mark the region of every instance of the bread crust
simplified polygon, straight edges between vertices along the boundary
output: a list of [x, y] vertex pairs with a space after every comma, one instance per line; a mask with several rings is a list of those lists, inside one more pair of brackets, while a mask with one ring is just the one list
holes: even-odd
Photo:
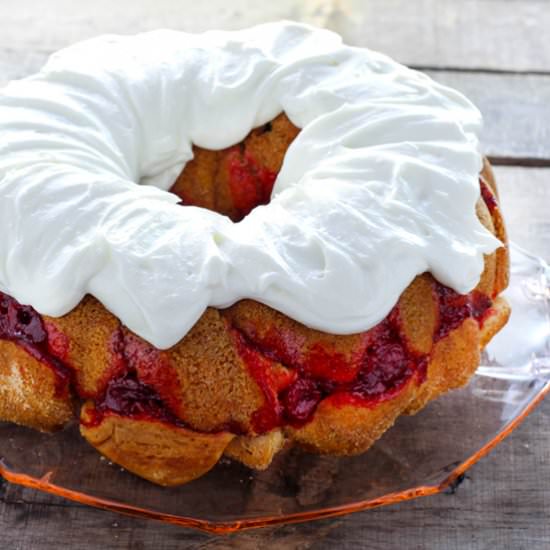
[[[355, 378], [373, 333], [338, 336], [310, 329], [258, 302], [246, 299], [225, 310], [208, 308], [192, 330], [173, 348], [163, 351], [154, 348], [127, 329], [93, 297], [87, 296], [72, 312], [61, 318], [43, 317], [52, 353], [61, 358], [73, 372], [72, 389], [60, 394], [54, 373], [15, 343], [0, 340], [0, 418], [42, 430], [55, 430], [73, 418], [73, 402], [77, 398], [86, 400], [80, 411], [82, 436], [98, 451], [141, 477], [162, 485], [177, 485], [194, 479], [211, 469], [223, 454], [256, 469], [266, 469], [275, 455], [287, 445], [295, 444], [315, 453], [349, 455], [365, 452], [402, 414], [414, 414], [446, 391], [465, 385], [478, 367], [480, 351], [506, 322], [511, 310], [500, 294], [508, 284], [509, 260], [505, 226], [498, 203], [498, 193], [492, 169], [486, 158], [480, 177], [483, 192], [475, 210], [482, 224], [503, 242], [503, 247], [485, 257], [485, 267], [475, 292], [493, 301], [481, 322], [469, 317], [441, 338], [434, 339], [439, 314], [435, 280], [428, 274], [419, 275], [403, 293], [397, 305], [402, 335], [411, 353], [427, 357], [425, 374], [416, 373], [378, 402], [342, 401], [331, 395], [321, 400], [309, 420], [301, 425], [265, 421], [265, 411], [277, 411], [282, 391], [306, 367], [304, 358], [323, 350], [327, 362], [336, 361], [330, 375], [344, 382]], [[299, 132], [283, 114], [267, 126], [255, 130], [238, 146], [215, 152], [195, 148], [195, 156], [172, 188], [186, 203], [212, 209], [238, 220], [245, 212], [232, 195], [229, 164], [236, 162], [255, 173], [260, 169], [276, 173], [281, 167], [286, 149]], [[136, 379], [154, 389], [156, 398], [166, 404], [174, 421], [102, 409], [101, 404], [113, 383], [130, 370]], [[267, 341], [273, 349], [264, 349]]]

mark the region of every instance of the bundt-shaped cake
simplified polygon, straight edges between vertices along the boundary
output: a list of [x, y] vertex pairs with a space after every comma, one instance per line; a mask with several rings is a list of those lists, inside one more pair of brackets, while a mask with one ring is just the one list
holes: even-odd
[[[488, 234], [498, 238], [501, 246], [481, 255], [483, 269], [474, 288], [461, 293], [440, 281], [446, 279], [419, 267], [390, 309], [366, 330], [321, 330], [313, 323], [303, 323], [287, 310], [256, 294], [219, 307], [205, 306], [197, 321], [174, 345], [160, 346], [129, 327], [92, 284], [82, 300], [63, 315], [50, 315], [45, 307], [23, 305], [9, 294], [7, 259], [0, 274], [0, 344], [0, 419], [45, 431], [60, 429], [77, 415], [83, 437], [108, 458], [144, 478], [163, 485], [183, 484], [209, 471], [223, 454], [256, 469], [264, 469], [285, 445], [297, 444], [310, 452], [349, 455], [365, 452], [403, 413], [412, 414], [443, 393], [466, 384], [479, 364], [480, 351], [507, 321], [510, 308], [500, 295], [508, 283], [507, 241], [495, 180], [486, 160], [475, 181], [477, 200], [471, 212]], [[178, 208], [216, 212], [238, 225], [263, 205], [275, 205], [274, 188], [289, 148], [304, 132], [307, 146], [315, 148], [305, 124], [302, 131], [291, 120], [295, 113], [281, 113], [256, 126], [245, 138], [232, 146], [210, 148], [194, 146], [181, 173], [172, 177], [170, 192], [178, 197]], [[8, 198], [10, 181], [0, 184], [0, 202]], [[343, 249], [349, 245], [335, 225], [334, 232]], [[298, 33], [294, 25], [283, 24], [276, 31]], [[301, 33], [326, 33], [298, 26]], [[448, 169], [438, 169], [438, 175], [449, 177]], [[337, 304], [339, 288], [333, 286], [334, 300]], [[320, 208], [319, 217], [332, 214]], [[394, 262], [393, 270], [407, 269]], [[418, 199], [430, 203], [429, 195]], [[320, 191], [326, 183], [317, 180]], [[467, 208], [461, 203], [449, 208]], [[361, 215], [349, 210], [349, 217]], [[357, 301], [363, 299], [357, 287]], [[384, 290], [372, 288], [373, 295]], [[347, 174], [355, 168], [350, 162]]]

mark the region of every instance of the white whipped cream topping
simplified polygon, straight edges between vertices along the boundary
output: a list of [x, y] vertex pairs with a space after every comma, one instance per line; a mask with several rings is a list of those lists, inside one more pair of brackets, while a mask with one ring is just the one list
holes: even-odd
[[[83, 42], [55, 54], [38, 75], [9, 84], [0, 94], [0, 289], [45, 314], [58, 317], [72, 310], [88, 292], [96, 297], [130, 329], [160, 349], [177, 344], [209, 305], [224, 308], [245, 297], [258, 300], [313, 328], [339, 334], [365, 331], [383, 319], [415, 276], [429, 270], [442, 283], [463, 294], [475, 288], [483, 268], [483, 256], [501, 245], [480, 223], [475, 214], [481, 158], [478, 149], [479, 111], [460, 94], [373, 51], [345, 46], [337, 34], [295, 23], [272, 23], [237, 32], [212, 32], [196, 35], [163, 30], [130, 37], [106, 36]], [[225, 148], [242, 140], [252, 128], [267, 123], [283, 110], [302, 131], [289, 148], [269, 205], [258, 207], [239, 224], [205, 209], [177, 205], [179, 198], [167, 191], [192, 154], [192, 144], [211, 149]]]

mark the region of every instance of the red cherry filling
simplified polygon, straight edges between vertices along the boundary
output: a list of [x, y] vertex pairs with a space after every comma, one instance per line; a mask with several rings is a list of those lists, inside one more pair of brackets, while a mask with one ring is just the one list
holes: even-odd
[[457, 293], [451, 289], [436, 282], [434, 286], [438, 298], [439, 306], [439, 322], [434, 337], [435, 342], [446, 336], [468, 318], [474, 318], [482, 325], [485, 318], [490, 312], [492, 301], [488, 296], [476, 291], [466, 295], [462, 295]]
[[[286, 423], [299, 427], [310, 420], [320, 402], [329, 397], [333, 404], [355, 404], [361, 406], [371, 406], [398, 393], [414, 375], [420, 384], [425, 378], [429, 356], [412, 353], [402, 335], [398, 309], [394, 309], [384, 321], [366, 333], [359, 347], [348, 357], [320, 343], [315, 343], [306, 350], [303, 339], [291, 331], [267, 330], [260, 336], [254, 333], [246, 335], [235, 328], [231, 328], [237, 351], [264, 395], [264, 405], [253, 415], [252, 424], [256, 432], [263, 433]], [[112, 363], [104, 381], [105, 392], [96, 402], [95, 422], [99, 423], [108, 412], [136, 418], [161, 420], [180, 426], [185, 425], [174, 413], [181, 405], [173, 384], [175, 374], [158, 350], [130, 334], [118, 330], [111, 341]], [[35, 358], [52, 369], [56, 376], [56, 390], [59, 395], [67, 392], [71, 380], [79, 397], [88, 397], [73, 382], [72, 371], [66, 363], [69, 346], [68, 338], [52, 325], [45, 326], [41, 317], [32, 307], [22, 305], [8, 295], [0, 293], [0, 338], [17, 343]], [[238, 215], [235, 221], [242, 219], [258, 205], [268, 204], [277, 174], [260, 165], [244, 147], [236, 146], [229, 149], [225, 158], [232, 201]], [[490, 313], [492, 304], [490, 298], [478, 292], [461, 295], [438, 283], [433, 283], [438, 302], [439, 321], [433, 336], [434, 343], [446, 336], [468, 318], [474, 318], [481, 324]], [[480, 179], [481, 196], [491, 213], [498, 207], [496, 198], [486, 183]], [[220, 428], [242, 433], [240, 426], [226, 426]]]
[[32, 307], [19, 304], [16, 300], [4, 294], [0, 294], [0, 337], [4, 339], [16, 340], [39, 346], [45, 343], [48, 338], [40, 317]]
[[[98, 396], [90, 396], [95, 402], [95, 408], [87, 413], [87, 419], [83, 422], [88, 426], [98, 426], [104, 417], [113, 414], [140, 420], [157, 420], [183, 428], [194, 429], [178, 416], [182, 409], [180, 390], [178, 375], [165, 353], [130, 332], [121, 329], [113, 334], [110, 343], [112, 367], [108, 373], [109, 377], [106, 381], [102, 394]], [[212, 428], [209, 433], [227, 431], [237, 434], [243, 434], [244, 430], [237, 423], [229, 422]]]
[[106, 414], [113, 413], [126, 417], [137, 419], [151, 419], [163, 421], [181, 427], [186, 426], [168, 408], [159, 394], [150, 386], [139, 380], [137, 373], [134, 369], [131, 369], [116, 378], [111, 379], [108, 384], [104, 396], [96, 405], [94, 414], [88, 425], [98, 425]]
[[[419, 382], [423, 380], [425, 374], [426, 356], [411, 352], [401, 335], [398, 311], [395, 307], [385, 320], [368, 332], [370, 344], [364, 350], [359, 369], [352, 380], [342, 381], [337, 378], [330, 379], [325, 377], [329, 369], [306, 372], [306, 378], [299, 378], [282, 396], [285, 420], [290, 424], [298, 427], [310, 420], [318, 404], [325, 398], [330, 397], [331, 403], [335, 405], [354, 404], [362, 406], [371, 406], [393, 395], [417, 373]], [[323, 373], [323, 378], [315, 377], [314, 373]]]
[[[345, 357], [316, 343], [305, 354], [301, 350], [302, 343], [296, 336], [280, 339], [271, 335], [258, 343], [235, 328], [230, 328], [238, 352], [264, 395], [265, 403], [253, 416], [252, 422], [256, 433], [262, 433], [284, 424], [299, 427], [311, 419], [320, 401], [329, 397], [334, 405], [350, 404], [371, 406], [396, 394], [416, 374], [418, 384], [424, 380], [429, 356], [411, 352], [402, 333], [397, 306], [384, 321], [366, 333], [359, 362], [355, 353], [346, 363]], [[179, 426], [185, 426], [174, 412], [180, 404], [173, 391], [174, 374], [163, 359], [160, 351], [130, 334], [124, 336], [120, 330], [111, 344], [113, 354], [113, 368], [103, 396], [97, 400], [95, 422], [99, 423], [105, 414], [110, 412], [134, 418], [161, 420]], [[68, 344], [66, 337], [55, 330], [47, 330], [39, 314], [31, 306], [23, 306], [7, 295], [0, 293], [0, 339], [14, 341], [38, 360], [51, 368], [56, 375], [58, 392], [67, 391], [72, 371], [60, 358], [66, 356]], [[474, 318], [481, 324], [490, 313], [492, 304], [488, 297], [476, 291], [463, 296], [435, 281], [434, 291], [438, 299], [438, 324], [433, 335], [434, 343], [443, 338], [468, 318]], [[242, 433], [239, 426], [225, 426], [220, 428]], [[295, 364], [284, 364], [291, 356]], [[269, 342], [274, 344], [274, 349], [269, 349]]]
[[[227, 176], [227, 189], [233, 212], [231, 217], [234, 222], [238, 222], [248, 215], [255, 207], [269, 203], [273, 187], [277, 176], [276, 172], [270, 170], [259, 162], [255, 158], [244, 146], [237, 145], [226, 150], [222, 154], [220, 165], [224, 171], [223, 175]], [[183, 205], [191, 206], [196, 205], [197, 200], [189, 196], [180, 189], [172, 190], [181, 197]]]
[[[258, 432], [284, 423], [299, 427], [310, 421], [320, 402], [328, 397], [333, 405], [373, 406], [396, 395], [415, 375], [417, 383], [425, 381], [429, 355], [412, 352], [402, 332], [398, 306], [383, 321], [365, 334], [366, 346], [361, 356], [358, 369], [350, 368], [350, 363], [356, 363], [355, 357], [345, 362], [345, 358], [339, 353], [331, 363], [332, 352], [323, 350], [321, 344], [315, 344], [315, 358], [313, 362], [303, 359], [310, 357], [310, 353], [300, 354], [295, 345], [296, 339], [290, 338], [290, 349], [285, 349], [285, 339], [276, 337], [268, 330], [262, 339], [255, 334], [253, 341], [240, 333], [238, 350], [250, 372], [262, 389], [267, 399], [263, 408], [256, 412], [256, 428]], [[438, 300], [438, 323], [433, 336], [434, 343], [443, 338], [468, 318], [473, 318], [481, 324], [491, 310], [492, 302], [488, 297], [476, 291], [466, 295], [461, 295], [438, 283], [434, 283], [434, 290]], [[295, 363], [284, 365], [296, 372], [296, 378], [288, 386], [275, 389], [270, 385], [268, 372], [278, 360], [282, 362], [290, 356], [295, 359]], [[351, 379], [341, 376], [342, 372], [355, 373]], [[324, 356], [327, 360], [323, 365], [319, 358]], [[270, 341], [276, 346], [268, 350]]]
[[51, 354], [48, 344], [48, 336], [41, 317], [32, 307], [19, 304], [15, 299], [3, 293], [0, 293], [0, 339], [12, 341], [19, 345], [37, 360], [51, 368], [56, 378], [56, 392], [58, 396], [65, 395], [68, 390], [68, 385], [71, 379], [72, 372], [64, 363]]
[[181, 409], [181, 400], [179, 396], [179, 383], [177, 373], [164, 353], [127, 331], [123, 336], [123, 360], [126, 369], [134, 369], [139, 380], [143, 384], [154, 389], [170, 410], [175, 412]]
[[254, 428], [259, 434], [268, 431], [281, 424], [282, 412], [282, 408], [277, 397], [277, 390], [281, 385], [281, 381], [280, 377], [274, 369], [274, 361], [260, 352], [254, 345], [243, 333], [232, 327], [231, 333], [237, 351], [263, 394], [265, 402], [263, 406], [253, 414], [252, 423]]
[[494, 194], [489, 187], [484, 181], [480, 179], [479, 181], [480, 185], [481, 196], [487, 207], [491, 214], [498, 207], [498, 203]]
[[345, 389], [354, 397], [367, 401], [370, 400], [379, 401], [383, 396], [399, 386], [403, 385], [414, 373], [420, 371], [423, 380], [425, 374], [422, 369], [425, 364], [425, 355], [411, 353], [400, 333], [397, 315], [393, 312], [387, 320], [379, 325], [376, 337], [372, 345], [367, 348], [363, 365], [355, 381]]
[[337, 382], [346, 382], [354, 379], [360, 367], [368, 338], [367, 332], [355, 351], [347, 357], [342, 353], [325, 344], [318, 342], [306, 347], [306, 342], [304, 337], [290, 330], [273, 327], [263, 330], [261, 334], [252, 327], [247, 327], [246, 334], [241, 333], [248, 346], [253, 348], [264, 357], [281, 364], [286, 365], [305, 376]]
[[326, 389], [319, 380], [308, 378], [298, 378], [288, 389], [282, 396], [282, 402], [284, 410], [284, 418], [289, 424], [298, 425], [304, 424], [307, 420], [311, 418], [319, 403], [326, 394]]
[[260, 165], [249, 152], [241, 150], [240, 146], [235, 146], [230, 152], [227, 159], [229, 174], [229, 185], [233, 203], [239, 214], [235, 221], [239, 221], [249, 214], [254, 208], [260, 205], [269, 203], [272, 191], [277, 175], [277, 174]]

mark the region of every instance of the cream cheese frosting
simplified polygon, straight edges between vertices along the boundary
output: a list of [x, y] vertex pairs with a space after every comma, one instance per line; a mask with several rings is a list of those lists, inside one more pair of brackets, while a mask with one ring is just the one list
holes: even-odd
[[[480, 224], [475, 211], [481, 162], [477, 139], [482, 117], [464, 96], [374, 51], [346, 46], [336, 33], [283, 21], [241, 31], [194, 34], [163, 30], [128, 37], [105, 36], [83, 42], [54, 54], [39, 74], [10, 84], [0, 92], [0, 290], [52, 317], [69, 313], [89, 292], [134, 332], [162, 350], [179, 342], [208, 306], [224, 308], [246, 297], [262, 302], [308, 326], [338, 335], [368, 330], [386, 316], [415, 276], [429, 270], [440, 282], [463, 294], [474, 289], [484, 268], [483, 256], [502, 244]], [[252, 128], [265, 124], [284, 111], [301, 132], [289, 148], [268, 205], [258, 207], [239, 223], [201, 208], [178, 205], [180, 199], [168, 190], [192, 154], [192, 144], [216, 150], [241, 142]]]

